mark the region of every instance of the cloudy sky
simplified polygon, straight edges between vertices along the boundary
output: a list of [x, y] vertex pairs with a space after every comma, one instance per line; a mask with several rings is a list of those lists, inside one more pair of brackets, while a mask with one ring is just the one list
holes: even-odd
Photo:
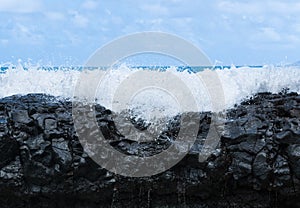
[[300, 60], [300, 1], [284, 0], [248, 0], [198, 0], [153, 0], [149, 1], [127, 0], [112, 1], [106, 0], [76, 0], [72, 1], [66, 0], [0, 0], [0, 63], [15, 62], [20, 58], [24, 62], [30, 60], [35, 63], [58, 65], [82, 65], [96, 49], [117, 38], [132, 33], [146, 31], [161, 31], [175, 34], [193, 43], [204, 51], [212, 61], [224, 64], [246, 65], [292, 63]]

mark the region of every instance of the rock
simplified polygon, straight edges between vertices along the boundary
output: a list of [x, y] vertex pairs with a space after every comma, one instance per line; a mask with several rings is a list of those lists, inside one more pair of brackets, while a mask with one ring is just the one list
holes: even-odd
[[278, 187], [282, 186], [286, 183], [291, 180], [291, 174], [289, 166], [288, 160], [280, 155], [278, 155], [274, 164], [275, 172], [274, 170], [274, 174], [278, 177], [274, 177], [277, 179], [274, 181], [274, 185], [275, 185]]
[[32, 119], [29, 117], [28, 112], [27, 110], [16, 110], [11, 112], [12, 116], [12, 120], [15, 122], [17, 122], [25, 124], [30, 124], [28, 123], [32, 122]]
[[265, 148], [266, 143], [264, 139], [257, 139], [254, 137], [250, 137], [243, 141], [238, 144], [234, 145], [230, 145], [228, 148], [229, 150], [233, 150], [237, 151], [246, 152], [252, 154], [257, 154], [264, 146]]
[[281, 143], [296, 144], [300, 144], [300, 129], [299, 131], [295, 131], [291, 129], [289, 129], [289, 130], [281, 132], [276, 134], [275, 137], [276, 140]]
[[48, 118], [44, 120], [44, 129], [48, 131], [53, 130], [57, 128], [57, 122], [56, 120], [51, 118]]
[[265, 152], [260, 152], [256, 157], [254, 160], [253, 165], [253, 173], [255, 177], [256, 175], [259, 179], [263, 180], [266, 180], [268, 176], [271, 169], [271, 168], [267, 162], [267, 156]]
[[68, 167], [72, 161], [72, 158], [71, 151], [68, 146], [68, 141], [67, 141], [62, 138], [58, 139], [53, 139], [52, 142], [52, 148], [57, 157], [58, 160], [62, 167]]
[[46, 147], [50, 146], [51, 144], [51, 142], [47, 141], [45, 141], [42, 135], [38, 135], [37, 137], [30, 137], [28, 140], [24, 141], [24, 145], [25, 143], [29, 148], [30, 150], [35, 151], [42, 150], [40, 151], [45, 151]]
[[298, 107], [296, 108], [294, 108], [290, 110], [291, 117], [299, 118], [300, 116], [300, 108]]
[[287, 152], [289, 157], [291, 168], [292, 166], [292, 171], [293, 171], [296, 177], [300, 179], [300, 144], [292, 144], [294, 145], [290, 145], [287, 149]]
[[0, 168], [4, 167], [6, 165], [15, 159], [18, 154], [19, 150], [19, 146], [17, 141], [12, 138], [6, 137], [1, 137], [0, 140]]
[[0, 174], [0, 184], [2, 184], [1, 190], [4, 187], [21, 189], [24, 184], [23, 172], [21, 163], [19, 157], [16, 157], [15, 160], [12, 161], [2, 168], [1, 167]]
[[[151, 177], [133, 178], [116, 175], [106, 170], [93, 161], [83, 149], [76, 133], [86, 133], [86, 128], [99, 128], [108, 140], [113, 148], [127, 156], [148, 157], [159, 154], [169, 148], [170, 144], [177, 144], [176, 138], [180, 129], [181, 114], [168, 121], [167, 127], [154, 141], [138, 142], [127, 139], [125, 135], [120, 134], [114, 122], [114, 113], [100, 105], [82, 107], [88, 111], [82, 115], [83, 128], [74, 129], [72, 115], [72, 102], [41, 94], [18, 95], [0, 99], [0, 202], [2, 207], [99, 207], [222, 207], [283, 207], [300, 202], [297, 196], [300, 192], [300, 146], [299, 139], [300, 121], [298, 113], [300, 106], [299, 95], [284, 93], [278, 94], [260, 93], [228, 110], [224, 129], [220, 129], [221, 139], [215, 150], [204, 162], [199, 162], [199, 155], [211, 126], [213, 114], [209, 112], [200, 112], [199, 130], [196, 141], [190, 151], [178, 164], [164, 172]], [[149, 123], [137, 117], [132, 118], [131, 122], [135, 128], [142, 132], [150, 127]], [[89, 125], [86, 117], [96, 116], [97, 124]], [[97, 138], [96, 131], [92, 131], [92, 137]], [[176, 145], [177, 150], [181, 152], [182, 146]], [[157, 164], [158, 168], [165, 164]], [[103, 156], [110, 155], [104, 152]]]
[[27, 183], [27, 186], [31, 187], [38, 186], [43, 186], [47, 185], [53, 180], [54, 174], [54, 169], [48, 167], [39, 162], [31, 161], [30, 161], [23, 167], [24, 169], [24, 177]]
[[253, 157], [247, 153], [243, 152], [234, 152], [231, 154], [232, 160], [232, 162], [230, 168], [229, 166], [229, 170], [233, 175], [236, 180], [243, 178], [247, 176], [252, 173], [252, 168], [251, 164], [252, 164]]
[[3, 137], [8, 134], [8, 122], [6, 117], [4, 116], [0, 116], [0, 138]]

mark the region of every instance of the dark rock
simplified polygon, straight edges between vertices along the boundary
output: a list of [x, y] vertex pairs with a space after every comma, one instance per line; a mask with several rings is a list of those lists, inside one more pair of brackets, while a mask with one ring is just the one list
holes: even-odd
[[1, 137], [0, 140], [0, 168], [4, 167], [6, 165], [15, 159], [18, 154], [19, 150], [19, 146], [17, 141], [12, 138], [6, 137]]
[[27, 110], [16, 110], [12, 112], [11, 111], [12, 116], [12, 120], [15, 122], [17, 122], [25, 124], [30, 124], [28, 123], [32, 122], [32, 119], [29, 117], [28, 112]]
[[300, 145], [298, 144], [292, 144], [294, 145], [290, 145], [287, 149], [288, 154], [290, 162], [290, 164], [292, 168], [292, 170], [296, 177], [300, 179]]
[[237, 151], [246, 152], [252, 154], [257, 154], [266, 144], [265, 139], [257, 139], [254, 137], [249, 137], [247, 140], [243, 141], [238, 144], [229, 146], [228, 147], [229, 150], [233, 150]]
[[53, 180], [55, 170], [46, 166], [39, 162], [35, 162], [31, 161], [24, 166], [24, 176], [25, 180], [27, 183], [26, 185], [30, 187], [43, 186], [44, 186], [50, 183], [51, 180]]
[[[199, 163], [199, 156], [208, 133], [211, 127], [213, 114], [209, 112], [201, 112], [198, 135], [195, 143], [188, 154], [175, 166], [164, 172], [154, 176], [139, 178], [131, 178], [113, 174], [95, 163], [83, 149], [76, 133], [86, 134], [85, 128], [74, 129], [72, 117], [72, 102], [41, 94], [18, 95], [0, 99], [0, 199], [1, 207], [124, 207], [263, 207], [285, 207], [299, 204], [300, 184], [300, 124], [299, 113], [300, 105], [298, 93], [286, 93], [277, 94], [260, 93], [238, 105], [233, 109], [228, 110], [224, 129], [219, 132], [221, 139], [219, 144], [206, 161]], [[96, 138], [95, 129], [99, 128], [108, 140], [113, 148], [125, 155], [134, 155], [140, 157], [149, 157], [165, 151], [171, 144], [176, 144], [182, 115], [178, 115], [169, 121], [166, 128], [154, 141], [144, 142], [133, 141], [120, 134], [114, 122], [114, 113], [100, 105], [83, 107], [87, 110], [82, 116], [82, 123], [92, 130], [91, 137]], [[143, 133], [151, 124], [136, 116], [131, 117], [131, 124]], [[96, 116], [98, 124], [90, 125], [86, 118]], [[176, 148], [180, 151], [181, 147], [177, 145]]]
[[274, 174], [276, 175], [275, 179], [276, 178], [274, 182], [274, 186], [279, 187], [281, 187], [289, 181], [291, 180], [291, 173], [288, 160], [280, 155], [278, 155], [274, 164]]
[[276, 140], [281, 143], [296, 144], [300, 144], [300, 130], [297, 131], [290, 129], [289, 130], [282, 132], [276, 134], [275, 137]]
[[6, 136], [4, 135], [8, 135], [8, 122], [6, 117], [4, 116], [0, 116], [0, 138]]
[[68, 141], [67, 141], [62, 138], [58, 139], [53, 139], [52, 142], [52, 148], [57, 157], [59, 161], [62, 166], [62, 167], [66, 167], [71, 164], [72, 160], [71, 150], [69, 149], [68, 145]]
[[2, 190], [5, 186], [6, 187], [9, 188], [17, 187], [20, 189], [24, 183], [23, 172], [21, 163], [19, 157], [16, 157], [15, 160], [12, 161], [2, 168], [1, 167], [0, 174], [0, 182], [4, 187], [2, 187], [1, 188]]
[[237, 179], [243, 178], [251, 174], [252, 170], [252, 163], [253, 157], [247, 153], [243, 152], [234, 152], [231, 154], [232, 160], [232, 162], [230, 168], [229, 166], [229, 170], [233, 175], [234, 179], [239, 180]]
[[57, 128], [57, 123], [55, 119], [50, 119], [48, 118], [44, 120], [44, 129], [48, 131], [52, 130]]
[[256, 157], [253, 163], [253, 173], [255, 177], [256, 175], [259, 179], [263, 180], [266, 180], [271, 169], [271, 168], [267, 162], [267, 156], [265, 152], [260, 152]]

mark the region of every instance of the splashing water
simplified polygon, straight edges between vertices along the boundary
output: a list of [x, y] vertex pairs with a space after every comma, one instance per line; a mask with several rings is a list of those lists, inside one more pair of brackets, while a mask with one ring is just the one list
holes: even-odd
[[[215, 70], [221, 82], [224, 93], [225, 100], [225, 104], [224, 108], [230, 108], [247, 97], [259, 92], [279, 92], [284, 88], [288, 88], [292, 91], [300, 93], [300, 68], [296, 66], [284, 67], [265, 66], [263, 67], [242, 67], [238, 68], [234, 67]], [[81, 68], [52, 69], [47, 69], [36, 66], [30, 66], [24, 69], [20, 64], [16, 67], [8, 67], [4, 72], [0, 73], [0, 97], [4, 97], [16, 94], [43, 93], [66, 98], [72, 98], [74, 93], [74, 89], [81, 72]], [[149, 111], [153, 112], [156, 111], [163, 115], [175, 115], [181, 110], [177, 100], [166, 92], [158, 89], [153, 91], [143, 91], [131, 99], [130, 108], [133, 108], [141, 114], [146, 114], [142, 117], [153, 115]], [[105, 75], [100, 84], [95, 97], [98, 103], [108, 108], [114, 96], [114, 93], [125, 79], [137, 71], [142, 69], [136, 68], [130, 68], [122, 64], [118, 69], [107, 72], [103, 71]], [[176, 67], [169, 67], [166, 71], [170, 71], [181, 79], [189, 89], [193, 95], [197, 104], [198, 111], [209, 111], [213, 110], [205, 87], [196, 75], [209, 72], [209, 70], [200, 71], [195, 73], [191, 73], [187, 71], [178, 71]], [[144, 66], [143, 69], [149, 73], [167, 73], [162, 71], [146, 70]], [[93, 73], [94, 70], [87, 70], [87, 73]]]

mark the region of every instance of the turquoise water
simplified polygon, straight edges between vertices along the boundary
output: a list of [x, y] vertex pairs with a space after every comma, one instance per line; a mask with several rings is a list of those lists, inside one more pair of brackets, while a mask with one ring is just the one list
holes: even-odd
[[[207, 69], [215, 70], [216, 69], [223, 69], [227, 68], [228, 69], [232, 67], [232, 66], [227, 65], [229, 66], [192, 66], [194, 67], [186, 66], [177, 66], [177, 71], [199, 72], [204, 70]], [[45, 70], [53, 71], [64, 70], [70, 70], [81, 71], [84, 69], [88, 69], [92, 70], [100, 67], [93, 67], [73, 66], [40, 66], [42, 67], [38, 67], [38, 69]], [[137, 69], [151, 70], [160, 71], [165, 71], [171, 67], [172, 66], [133, 66], [130, 68]], [[0, 73], [3, 73], [10, 69], [15, 69], [18, 67], [16, 66], [1, 66], [0, 69]], [[260, 65], [256, 65], [258, 66], [249, 66], [247, 67], [254, 68], [261, 68], [264, 66]], [[29, 68], [24, 66], [21, 67], [25, 70], [28, 70]], [[235, 66], [235, 68], [240, 68], [245, 66]], [[108, 69], [104, 67], [100, 69]]]

